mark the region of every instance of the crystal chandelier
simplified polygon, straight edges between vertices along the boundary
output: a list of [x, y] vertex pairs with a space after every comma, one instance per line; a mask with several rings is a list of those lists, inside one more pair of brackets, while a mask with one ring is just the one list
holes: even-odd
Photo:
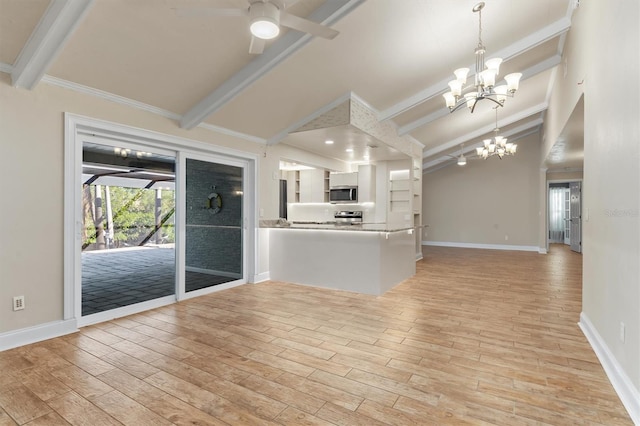
[[499, 67], [503, 60], [499, 58], [492, 58], [485, 61], [484, 56], [486, 49], [482, 41], [482, 10], [485, 5], [482, 1], [473, 7], [473, 12], [477, 12], [479, 16], [479, 31], [478, 44], [475, 50], [475, 77], [474, 90], [463, 94], [464, 85], [466, 84], [469, 68], [459, 68], [454, 71], [455, 79], [448, 83], [451, 90], [443, 95], [447, 106], [452, 113], [465, 104], [473, 113], [478, 102], [484, 99], [488, 99], [494, 102], [499, 106], [503, 106], [507, 96], [512, 97], [518, 88], [522, 73], [514, 73], [506, 75], [504, 85], [495, 86], [496, 78], [499, 73]]
[[499, 130], [498, 125], [498, 106], [495, 107], [496, 115], [496, 124], [494, 129], [495, 135], [493, 138], [483, 140], [483, 146], [476, 148], [476, 152], [479, 157], [486, 159], [491, 156], [498, 155], [501, 160], [504, 155], [515, 155], [517, 148], [517, 144], [507, 143], [507, 138], [498, 135]]

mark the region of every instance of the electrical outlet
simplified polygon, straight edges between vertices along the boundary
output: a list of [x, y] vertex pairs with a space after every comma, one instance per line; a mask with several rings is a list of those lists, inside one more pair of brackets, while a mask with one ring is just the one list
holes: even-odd
[[25, 307], [25, 300], [24, 296], [15, 296], [17, 297], [13, 297], [13, 311], [23, 310]]
[[619, 338], [622, 343], [626, 342], [625, 341], [625, 337], [626, 327], [624, 323], [622, 322], [620, 322]]

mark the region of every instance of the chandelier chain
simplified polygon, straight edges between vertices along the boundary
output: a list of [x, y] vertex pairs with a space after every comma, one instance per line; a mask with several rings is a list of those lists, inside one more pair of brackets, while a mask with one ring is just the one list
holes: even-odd
[[478, 46], [479, 48], [483, 48], [482, 37], [482, 9], [481, 7], [478, 11], [479, 15], [479, 23], [478, 40], [479, 38]]

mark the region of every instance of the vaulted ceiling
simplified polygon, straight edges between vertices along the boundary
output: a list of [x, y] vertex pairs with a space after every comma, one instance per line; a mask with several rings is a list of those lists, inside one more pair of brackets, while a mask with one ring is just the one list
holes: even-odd
[[[478, 16], [471, 10], [478, 0], [297, 0], [286, 11], [330, 26], [340, 32], [332, 41], [284, 28], [279, 37], [267, 43], [263, 54], [248, 54], [251, 38], [246, 17], [214, 16], [208, 13], [180, 13], [186, 10], [213, 8], [247, 8], [248, 0], [0, 0], [0, 71], [11, 74], [13, 85], [29, 90], [40, 84], [56, 84], [131, 105], [174, 119], [177, 125], [189, 129], [200, 125], [263, 144], [303, 143], [288, 134], [323, 113], [345, 96], [355, 96], [372, 109], [380, 122], [393, 123], [398, 135], [424, 145], [423, 168], [429, 172], [450, 163], [462, 144], [468, 152], [493, 133], [496, 115], [490, 107], [481, 106], [472, 114], [464, 110], [449, 114], [441, 95], [448, 90], [447, 82], [453, 78], [452, 70], [463, 66], [473, 69], [474, 49], [478, 40]], [[500, 132], [514, 141], [541, 129], [555, 72], [562, 72], [561, 55], [575, 0], [485, 0], [482, 37], [489, 57], [499, 56], [505, 59], [500, 71], [501, 76], [518, 71], [523, 73], [519, 91], [498, 112]], [[569, 149], [581, 149], [566, 141], [554, 148], [554, 166], [561, 167]], [[350, 135], [333, 134], [336, 143], [326, 154], [346, 160], [340, 141]]]

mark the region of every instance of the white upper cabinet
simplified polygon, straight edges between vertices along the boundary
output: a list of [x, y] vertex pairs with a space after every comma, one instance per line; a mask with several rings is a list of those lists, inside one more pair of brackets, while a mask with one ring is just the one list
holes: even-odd
[[330, 175], [330, 187], [347, 186], [358, 186], [358, 172], [331, 172]]
[[325, 171], [321, 169], [313, 169], [309, 170], [300, 170], [300, 194], [299, 201], [302, 203], [321, 203], [325, 202]]

